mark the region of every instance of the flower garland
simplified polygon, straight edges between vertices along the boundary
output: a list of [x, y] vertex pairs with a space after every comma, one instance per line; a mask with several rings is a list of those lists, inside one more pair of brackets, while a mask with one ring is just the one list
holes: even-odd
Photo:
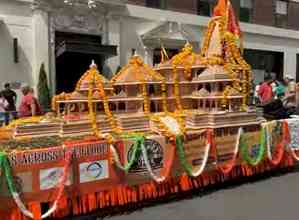
[[231, 76], [235, 79], [236, 75], [233, 70], [235, 65], [240, 65], [242, 70], [241, 82], [242, 86], [240, 88], [239, 82], [238, 84], [235, 80], [233, 83], [235, 88], [243, 92], [242, 107], [243, 112], [247, 109], [247, 105], [250, 94], [251, 88], [252, 75], [251, 68], [242, 57], [239, 49], [236, 45], [236, 41], [235, 37], [232, 33], [226, 32], [224, 35], [224, 40], [227, 44], [227, 51], [228, 59], [229, 63], [225, 65], [226, 70], [229, 72]]
[[160, 132], [169, 139], [171, 140], [175, 140], [173, 139], [174, 135], [172, 131], [170, 131], [169, 127], [165, 125], [162, 121], [160, 116], [156, 115], [153, 115], [151, 118], [152, 121], [158, 123], [159, 129]]
[[240, 148], [242, 156], [245, 161], [252, 166], [256, 166], [264, 159], [265, 151], [266, 151], [265, 146], [266, 142], [265, 137], [265, 129], [262, 127], [261, 133], [260, 146], [257, 157], [252, 159], [249, 153], [249, 148], [244, 139], [245, 139], [243, 133], [243, 129], [242, 129], [240, 141]]
[[209, 142], [206, 146], [206, 150], [205, 151], [203, 160], [201, 165], [199, 169], [195, 172], [193, 170], [192, 165], [188, 164], [187, 160], [185, 156], [183, 144], [182, 138], [183, 139], [181, 135], [177, 135], [176, 138], [176, 143], [178, 155], [180, 160], [181, 164], [189, 176], [193, 177], [197, 177], [200, 176], [203, 172], [207, 164], [209, 156], [210, 148], [211, 144]]
[[122, 131], [121, 130], [117, 125], [117, 123], [114, 117], [109, 108], [109, 102], [104, 90], [103, 86], [100, 82], [99, 86], [100, 90], [100, 96], [101, 96], [103, 100], [104, 110], [106, 115], [107, 115], [109, 123], [112, 129], [112, 131], [116, 133], [117, 134], [118, 134]]
[[[28, 210], [22, 201], [19, 194], [16, 190], [13, 181], [12, 173], [8, 158], [6, 154], [2, 153], [0, 153], [0, 161], [1, 167], [4, 171], [9, 191], [13, 197], [16, 204], [24, 215], [32, 219], [34, 218], [34, 217], [33, 213]], [[69, 169], [72, 156], [72, 151], [67, 151], [65, 155], [65, 164], [63, 170], [63, 174], [60, 179], [59, 181], [58, 188], [58, 192], [55, 200], [51, 208], [45, 213], [41, 216], [41, 220], [42, 219], [48, 218], [51, 214], [55, 212], [58, 206], [58, 203], [62, 196], [67, 178], [67, 174], [69, 173]]]
[[173, 70], [174, 86], [174, 93], [176, 104], [177, 109], [180, 111], [184, 110], [183, 109], [181, 101], [181, 98], [179, 84], [179, 78], [177, 70], [177, 63], [176, 65], [174, 61], [173, 64]]
[[167, 160], [165, 160], [165, 167], [166, 167], [164, 171], [165, 175], [161, 174], [159, 176], [156, 174], [154, 172], [151, 166], [150, 162], [148, 158], [147, 151], [144, 145], [144, 138], [143, 141], [141, 143], [141, 148], [142, 154], [145, 164], [146, 167], [150, 175], [155, 182], [159, 183], [163, 183], [170, 175], [172, 166], [174, 161], [175, 155], [175, 147], [172, 145], [171, 147], [174, 149], [171, 149], [170, 158]]
[[168, 107], [167, 100], [168, 102], [167, 95], [167, 87], [165, 78], [161, 75], [155, 71], [150, 68], [147, 64], [144, 64], [144, 66], [150, 75], [154, 78], [160, 81], [161, 81], [161, 85], [162, 99], [162, 106], [164, 113], [167, 113], [168, 111]]
[[263, 125], [265, 128], [266, 139], [267, 145], [267, 155], [269, 160], [272, 165], [276, 166], [282, 161], [284, 154], [284, 147], [285, 141], [284, 134], [282, 140], [278, 143], [277, 143], [275, 148], [274, 151], [276, 155], [276, 156], [274, 159], [271, 152], [271, 145], [275, 145], [275, 144], [272, 139], [273, 136], [274, 128], [278, 125], [276, 124], [280, 122], [274, 121], [263, 124]]
[[143, 99], [144, 112], [147, 114], [151, 113], [150, 112], [149, 103], [149, 99], [148, 94], [147, 87], [145, 79], [143, 75], [140, 71], [139, 66], [142, 61], [140, 61], [136, 59], [136, 61], [134, 63], [134, 67], [137, 74], [138, 75], [141, 77], [142, 77], [141, 84], [141, 88]]
[[93, 81], [95, 77], [95, 73], [97, 72], [93, 72], [93, 80], [91, 80], [89, 81], [88, 96], [88, 104], [89, 116], [91, 123], [93, 134], [98, 138], [102, 137], [101, 136], [101, 133], [97, 125], [97, 121], [96, 114], [94, 111], [93, 98], [93, 89], [94, 83]]
[[[190, 80], [192, 77], [192, 63], [193, 65], [195, 59], [195, 55], [192, 51], [193, 49], [191, 45], [192, 44], [187, 43], [183, 49], [182, 52], [173, 57], [172, 66], [173, 71], [174, 89], [174, 93], [176, 104], [177, 110], [181, 112], [183, 108], [181, 100], [180, 83], [179, 79], [180, 77], [178, 73], [177, 66], [181, 64], [182, 65], [184, 66], [184, 78]], [[191, 55], [191, 59], [187, 57]]]
[[131, 160], [124, 166], [121, 163], [117, 151], [113, 145], [114, 144], [110, 144], [110, 149], [116, 166], [120, 169], [124, 171], [126, 172], [124, 173], [128, 173], [131, 168], [136, 162], [139, 157], [140, 153], [141, 143], [145, 142], [144, 141], [144, 137], [140, 135], [132, 135], [134, 136], [130, 136], [130, 139], [134, 141], [132, 156]]
[[229, 106], [229, 101], [228, 96], [232, 88], [230, 87], [232, 86], [227, 85], [229, 86], [226, 86], [223, 92], [223, 98], [221, 102], [223, 108], [227, 108], [228, 104]]
[[[241, 126], [238, 130], [238, 132], [237, 136], [234, 150], [232, 159], [228, 162], [226, 164], [218, 165], [218, 161], [217, 164], [217, 169], [221, 171], [222, 173], [226, 175], [230, 173], [233, 169], [236, 164], [236, 163], [238, 156], [239, 148], [240, 144], [240, 140], [242, 133], [242, 129]], [[215, 145], [216, 151], [216, 155], [215, 155], [218, 160], [217, 152], [217, 149]]]
[[206, 53], [209, 47], [213, 31], [216, 25], [215, 21], [219, 19], [220, 18], [213, 18], [209, 21], [206, 32], [204, 35], [206, 37], [204, 38], [205, 40], [203, 43], [203, 44], [201, 52], [201, 57], [206, 57]]
[[176, 118], [177, 121], [180, 127], [181, 134], [183, 134], [183, 136], [186, 132], [186, 119], [185, 121], [183, 113], [179, 112], [176, 112], [169, 115], [174, 116], [172, 117]]
[[141, 85], [143, 99], [144, 103], [143, 102], [144, 106], [144, 111], [147, 115], [148, 114], [150, 113], [149, 100], [147, 88], [147, 86], [144, 80]]
[[164, 113], [168, 114], [166, 113], [168, 113], [167, 94], [167, 87], [165, 79], [164, 78], [161, 85], [162, 95], [162, 106]]

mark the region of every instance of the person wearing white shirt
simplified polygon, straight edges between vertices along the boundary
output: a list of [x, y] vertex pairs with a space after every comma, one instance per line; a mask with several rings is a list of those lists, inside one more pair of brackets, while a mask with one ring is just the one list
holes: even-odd
[[9, 104], [5, 98], [4, 97], [2, 92], [0, 92], [0, 126], [5, 120], [5, 116], [6, 108], [7, 108]]

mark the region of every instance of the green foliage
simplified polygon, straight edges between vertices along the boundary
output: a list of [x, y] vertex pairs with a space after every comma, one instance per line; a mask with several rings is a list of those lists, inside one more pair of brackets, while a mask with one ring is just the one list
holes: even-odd
[[118, 66], [115, 74], [119, 73], [122, 68], [121, 66]]
[[38, 99], [41, 106], [44, 111], [48, 110], [50, 107], [51, 100], [50, 97], [50, 93], [48, 85], [47, 75], [45, 71], [44, 64], [42, 63], [39, 74], [38, 91]]

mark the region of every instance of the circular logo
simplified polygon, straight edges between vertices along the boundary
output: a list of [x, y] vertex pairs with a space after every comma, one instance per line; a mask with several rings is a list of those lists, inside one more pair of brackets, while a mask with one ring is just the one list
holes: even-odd
[[102, 165], [98, 162], [94, 162], [90, 164], [89, 164], [86, 169], [87, 171], [87, 173], [91, 178], [96, 179], [100, 177], [102, 175], [103, 169]]
[[[149, 162], [153, 170], [154, 169], [159, 169], [163, 167], [163, 148], [158, 141], [151, 139], [146, 139], [144, 143], [146, 150]], [[134, 165], [130, 170], [131, 173], [142, 172], [143, 172], [147, 170], [143, 156], [141, 155]], [[129, 148], [127, 155], [127, 161], [130, 161], [133, 155], [133, 148], [134, 144], [132, 144]]]

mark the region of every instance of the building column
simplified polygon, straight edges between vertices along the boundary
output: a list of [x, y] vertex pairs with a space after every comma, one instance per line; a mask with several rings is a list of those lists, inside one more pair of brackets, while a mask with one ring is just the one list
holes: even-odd
[[118, 17], [111, 16], [107, 22], [107, 27], [105, 31], [106, 32], [105, 34], [107, 37], [108, 42], [104, 42], [104, 44], [114, 45], [117, 46], [117, 55], [106, 59], [105, 64], [107, 68], [106, 67], [106, 71], [109, 71], [109, 73], [102, 73], [108, 77], [110, 77], [114, 74], [115, 74], [117, 70], [120, 65], [120, 31], [121, 25], [120, 27], [121, 21], [120, 23], [120, 18]]
[[297, 59], [297, 53], [296, 49], [289, 49], [284, 52], [284, 78], [287, 74], [295, 78], [293, 79], [296, 79]]
[[33, 74], [32, 72], [33, 78], [33, 83], [32, 87], [36, 90], [38, 82], [39, 77], [39, 73], [41, 65], [44, 64], [45, 70], [47, 74], [48, 78], [48, 80], [50, 79], [49, 68], [49, 59], [50, 55], [49, 50], [49, 19], [48, 12], [38, 8], [37, 9], [33, 9], [33, 18], [32, 22], [33, 38]]
[[49, 57], [50, 62], [49, 65], [49, 82], [50, 94], [55, 95], [56, 93], [56, 65], [55, 46], [55, 35], [56, 27], [55, 29], [54, 19], [52, 14], [50, 14], [49, 23]]
[[150, 47], [146, 47], [145, 45], [144, 50], [144, 62], [150, 66], [153, 66], [153, 61], [154, 49]]

